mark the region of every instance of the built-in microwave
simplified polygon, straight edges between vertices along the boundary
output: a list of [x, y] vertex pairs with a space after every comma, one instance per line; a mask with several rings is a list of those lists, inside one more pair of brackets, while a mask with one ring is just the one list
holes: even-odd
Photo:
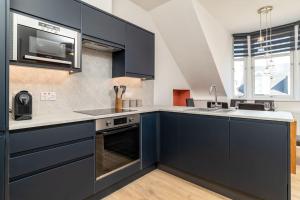
[[11, 26], [12, 36], [11, 40], [10, 60], [17, 63], [33, 64], [44, 67], [50, 66], [49, 67], [69, 69], [80, 69], [80, 59], [81, 41], [80, 34], [78, 31], [60, 26], [42, 20], [12, 12], [10, 16], [11, 18]]

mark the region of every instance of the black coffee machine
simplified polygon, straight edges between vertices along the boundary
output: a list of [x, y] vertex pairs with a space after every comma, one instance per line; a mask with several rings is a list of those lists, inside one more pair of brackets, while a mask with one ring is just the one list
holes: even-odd
[[23, 120], [28, 120], [32, 119], [32, 95], [27, 91], [20, 91], [20, 92], [16, 94], [13, 100], [12, 105], [12, 110], [14, 119], [18, 121]]

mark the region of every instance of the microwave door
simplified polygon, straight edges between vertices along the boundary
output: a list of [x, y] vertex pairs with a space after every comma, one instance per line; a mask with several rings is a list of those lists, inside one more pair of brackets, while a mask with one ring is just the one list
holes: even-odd
[[32, 28], [19, 25], [18, 28], [18, 36], [20, 41], [18, 45], [19, 53], [18, 60], [21, 61], [44, 62], [47, 63], [54, 63], [59, 65], [72, 67], [74, 64], [75, 55], [74, 57], [74, 47], [75, 43], [74, 39], [40, 30]]

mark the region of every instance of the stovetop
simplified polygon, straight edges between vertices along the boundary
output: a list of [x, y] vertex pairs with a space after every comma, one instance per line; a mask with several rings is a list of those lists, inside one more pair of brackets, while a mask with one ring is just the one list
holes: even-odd
[[123, 109], [119, 110], [119, 109], [112, 108], [110, 109], [101, 109], [89, 110], [75, 111], [75, 112], [88, 115], [95, 116], [110, 114], [120, 113], [133, 112], [134, 110], [127, 109]]

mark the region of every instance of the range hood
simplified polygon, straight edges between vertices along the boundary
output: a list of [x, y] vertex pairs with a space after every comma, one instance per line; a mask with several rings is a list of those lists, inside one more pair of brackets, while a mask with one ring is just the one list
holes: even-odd
[[97, 39], [90, 37], [84, 36], [82, 40], [82, 46], [86, 48], [92, 49], [100, 51], [111, 52], [116, 52], [120, 51], [124, 49], [124, 47], [120, 45], [112, 43]]

